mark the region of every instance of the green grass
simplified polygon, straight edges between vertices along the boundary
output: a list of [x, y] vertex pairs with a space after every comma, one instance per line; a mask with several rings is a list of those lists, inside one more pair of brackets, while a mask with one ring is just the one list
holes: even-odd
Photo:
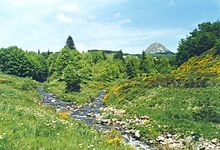
[[[35, 82], [30, 79], [25, 79], [7, 75], [0, 73], [0, 150], [33, 149], [100, 149], [130, 149], [123, 144], [117, 143], [113, 143], [107, 144], [106, 140], [110, 140], [102, 133], [97, 131], [81, 122], [78, 122], [70, 118], [66, 119], [59, 117], [59, 115], [50, 108], [43, 106], [39, 103], [41, 98], [38, 94], [35, 89], [38, 83]], [[28, 85], [31, 89], [24, 88]]]
[[193, 132], [197, 134], [201, 135], [209, 139], [216, 138], [220, 139], [220, 86], [211, 86], [204, 88], [153, 88], [151, 89], [140, 86], [135, 86], [136, 85], [131, 83], [125, 86], [120, 86], [119, 90], [111, 93], [106, 104], [108, 105], [115, 106], [120, 109], [126, 110], [126, 118], [133, 116], [141, 116], [146, 115], [150, 116], [151, 120], [142, 126], [136, 126], [134, 127], [140, 129], [142, 134], [145, 136], [154, 137], [158, 136], [162, 132], [166, 132], [184, 134], [185, 136], [189, 135]]
[[80, 92], [70, 92], [68, 93], [64, 91], [66, 91], [65, 88], [66, 87], [65, 82], [55, 81], [51, 81], [53, 82], [49, 82], [45, 83], [45, 88], [47, 92], [49, 92], [53, 93], [59, 98], [61, 98], [66, 101], [73, 101], [80, 105], [81, 104], [85, 104], [85, 103], [90, 101], [94, 98], [98, 96], [99, 89], [100, 90], [101, 90], [105, 87], [101, 84], [103, 83], [97, 82], [89, 84], [81, 84], [81, 88]]
[[66, 91], [65, 88], [66, 87], [65, 82], [59, 81], [54, 80], [54, 81], [47, 82], [45, 83], [45, 87], [46, 91], [54, 94], [59, 98], [61, 98], [66, 101], [73, 101], [80, 105], [90, 102], [90, 101], [98, 96], [100, 90], [106, 89], [106, 88], [115, 83], [116, 82], [111, 82], [93, 81], [86, 81], [86, 83], [81, 83], [80, 85], [81, 87], [80, 92], [64, 92]]

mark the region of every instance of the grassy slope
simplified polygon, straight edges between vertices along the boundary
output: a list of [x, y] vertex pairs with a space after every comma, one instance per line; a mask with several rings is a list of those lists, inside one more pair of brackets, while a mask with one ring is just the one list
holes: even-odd
[[7, 75], [0, 73], [0, 150], [23, 149], [87, 149], [91, 149], [95, 147], [97, 149], [128, 149], [123, 144], [119, 144], [115, 143], [109, 144], [106, 143], [107, 137], [91, 128], [87, 126], [83, 123], [77, 122], [70, 118], [64, 119], [62, 117], [58, 117], [58, 115], [50, 109], [38, 104], [41, 98], [40, 98], [35, 90], [21, 90], [33, 83], [33, 81], [12, 76]]
[[207, 52], [197, 57], [193, 57], [187, 62], [180, 66], [177, 70], [172, 73], [176, 78], [183, 78], [187, 77], [198, 78], [207, 78], [216, 84], [214, 86], [210, 86], [203, 88], [154, 88], [150, 89], [145, 86], [145, 81], [127, 81], [117, 85], [109, 89], [109, 95], [106, 97], [107, 105], [112, 105], [126, 110], [128, 119], [131, 116], [136, 116], [149, 115], [152, 120], [147, 124], [145, 126], [139, 127], [144, 135], [148, 135], [155, 136], [164, 131], [184, 133], [188, 135], [192, 132], [198, 133], [208, 138], [212, 138], [216, 137], [220, 139], [220, 91], [219, 81], [220, 77], [220, 56], [214, 54], [212, 49]]
[[[126, 118], [133, 116], [140, 116], [147, 115], [151, 117], [151, 121], [140, 127], [135, 127], [141, 130], [141, 133], [145, 136], [158, 136], [162, 132], [179, 133], [183, 133], [190, 136], [191, 132], [198, 133], [208, 138], [220, 138], [220, 100], [219, 102], [220, 94], [220, 87], [216, 86], [204, 88], [156, 88], [150, 89], [139, 87], [126, 86], [128, 87], [112, 93], [108, 98], [107, 105], [117, 106], [115, 107], [126, 110]], [[215, 112], [219, 114], [211, 114]]]
[[190, 77], [190, 76], [215, 79], [219, 79], [220, 81], [220, 56], [213, 53], [215, 53], [214, 49], [210, 49], [210, 50], [199, 56], [195, 56], [191, 58], [186, 62], [181, 65], [178, 69], [173, 72], [173, 74], [180, 78], [183, 77]]

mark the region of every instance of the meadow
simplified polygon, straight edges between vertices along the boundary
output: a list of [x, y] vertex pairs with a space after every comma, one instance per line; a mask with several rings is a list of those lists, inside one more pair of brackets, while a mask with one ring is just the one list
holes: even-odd
[[55, 112], [52, 108], [44, 106], [40, 104], [41, 98], [35, 88], [40, 84], [35, 81], [29, 79], [17, 77], [0, 73], [0, 132], [0, 150], [25, 149], [104, 149], [102, 150], [110, 149], [131, 149], [131, 147], [125, 146], [122, 141], [114, 143], [112, 136], [108, 136], [101, 132], [99, 132], [83, 123], [75, 120], [69, 117], [68, 114], [59, 114]]
[[109, 90], [108, 98], [106, 96], [105, 102], [107, 106], [113, 106], [119, 109], [125, 110], [125, 116], [122, 118], [138, 117], [147, 115], [151, 120], [145, 124], [141, 126], [134, 126], [134, 128], [139, 129], [142, 135], [146, 137], [156, 137], [162, 133], [168, 132], [168, 133], [181, 135], [185, 137], [195, 134], [199, 137], [205, 137], [211, 139], [216, 138], [220, 139], [220, 125], [219, 127], [220, 119], [220, 100], [219, 102], [220, 94], [220, 86], [210, 86], [203, 88], [167, 88], [163, 87], [159, 88], [147, 88], [142, 86], [136, 86], [131, 82], [130, 84], [120, 85], [115, 86]]

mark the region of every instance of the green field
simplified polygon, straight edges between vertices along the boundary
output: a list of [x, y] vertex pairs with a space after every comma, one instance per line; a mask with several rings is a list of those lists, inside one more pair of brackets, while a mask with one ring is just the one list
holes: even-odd
[[110, 89], [109, 90], [109, 96], [105, 99], [107, 106], [114, 106], [120, 109], [126, 110], [126, 118], [134, 116], [142, 116], [147, 115], [150, 117], [150, 121], [142, 126], [137, 126], [134, 128], [140, 129], [143, 136], [156, 137], [162, 132], [168, 132], [174, 134], [178, 133], [180, 134], [184, 134], [184, 136], [190, 135], [194, 133], [207, 138], [220, 138], [220, 100], [219, 102], [220, 94], [220, 86], [209, 86], [205, 88], [151, 88], [151, 89], [140, 86], [135, 86], [132, 82], [129, 84], [121, 84]]
[[115, 142], [107, 142], [111, 139], [102, 133], [98, 132], [91, 127], [88, 126], [83, 123], [77, 122], [65, 115], [60, 115], [58, 114], [50, 108], [40, 105], [41, 98], [35, 89], [38, 83], [30, 79], [26, 79], [13, 76], [7, 75], [0, 73], [0, 141], [0, 150], [29, 149], [94, 149], [92, 148], [99, 149], [109, 150], [116, 149], [129, 149], [122, 142], [122, 144]]

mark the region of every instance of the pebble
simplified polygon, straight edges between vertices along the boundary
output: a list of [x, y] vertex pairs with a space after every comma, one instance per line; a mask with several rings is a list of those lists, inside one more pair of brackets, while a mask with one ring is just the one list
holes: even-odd
[[160, 142], [164, 142], [165, 140], [166, 139], [162, 136], [158, 136], [156, 140], [156, 141]]
[[136, 138], [140, 138], [141, 137], [140, 132], [141, 131], [137, 130], [135, 132], [135, 136]]

